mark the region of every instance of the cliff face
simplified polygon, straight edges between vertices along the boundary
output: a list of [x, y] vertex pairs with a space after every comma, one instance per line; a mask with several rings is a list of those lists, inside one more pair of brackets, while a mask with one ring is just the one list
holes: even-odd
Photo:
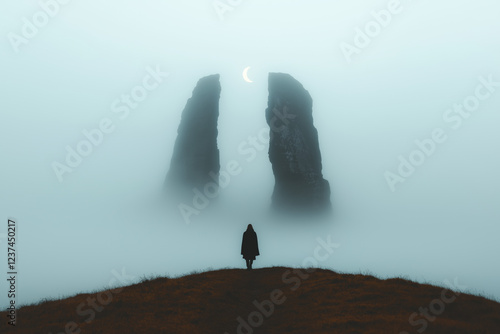
[[323, 213], [329, 212], [331, 208], [329, 183], [322, 177], [322, 164], [317, 131], [313, 124], [312, 109], [312, 98], [302, 85], [290, 75], [281, 73], [269, 73], [269, 90], [268, 107], [266, 111], [266, 120], [270, 127], [270, 139], [269, 156], [275, 178], [275, 185], [272, 197], [272, 207], [280, 211], [293, 212], [301, 211]]
[[218, 176], [220, 168], [219, 155], [219, 150], [217, 146], [217, 140], [218, 132], [217, 125], [219, 113], [219, 101], [221, 89], [219, 75], [215, 74], [200, 79], [195, 88], [183, 111], [181, 120], [168, 173], [165, 182], [165, 187], [169, 189], [190, 191], [194, 188], [202, 189], [210, 182], [218, 184]]

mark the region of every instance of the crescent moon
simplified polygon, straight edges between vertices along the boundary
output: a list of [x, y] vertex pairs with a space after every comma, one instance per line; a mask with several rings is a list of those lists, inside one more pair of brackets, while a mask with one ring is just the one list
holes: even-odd
[[249, 66], [247, 67], [243, 70], [243, 71], [242, 75], [244, 80], [249, 83], [252, 83], [253, 81], [249, 79], [248, 74], [248, 72], [251, 67]]

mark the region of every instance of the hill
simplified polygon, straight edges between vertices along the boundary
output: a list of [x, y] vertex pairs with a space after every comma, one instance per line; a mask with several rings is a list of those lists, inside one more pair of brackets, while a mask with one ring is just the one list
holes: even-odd
[[17, 327], [6, 326], [7, 312], [0, 313], [2, 333], [43, 333], [47, 334], [74, 333], [110, 334], [115, 333], [218, 333], [222, 334], [245, 333], [357, 333], [361, 334], [380, 333], [410, 334], [415, 333], [453, 333], [500, 334], [500, 303], [483, 298], [430, 285], [416, 283], [401, 279], [381, 280], [372, 276], [341, 274], [322, 269], [310, 269], [310, 274], [304, 269], [274, 267], [253, 270], [227, 269], [207, 272], [176, 278], [159, 277], [129, 286], [90, 294], [81, 294], [62, 300], [55, 300], [22, 307], [17, 312]]

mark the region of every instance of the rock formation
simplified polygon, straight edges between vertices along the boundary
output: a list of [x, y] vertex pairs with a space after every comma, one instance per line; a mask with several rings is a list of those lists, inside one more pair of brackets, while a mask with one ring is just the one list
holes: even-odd
[[165, 188], [182, 194], [183, 190], [192, 194], [192, 188], [198, 188], [201, 192], [207, 184], [218, 184], [218, 178], [220, 167], [217, 139], [218, 133], [217, 125], [219, 113], [219, 101], [221, 89], [219, 75], [215, 74], [200, 79], [195, 88], [183, 111], [181, 120], [168, 173], [165, 180]]
[[289, 75], [282, 73], [269, 73], [269, 90], [268, 107], [266, 111], [266, 120], [270, 127], [269, 159], [272, 165], [275, 181], [274, 191], [272, 197], [272, 208], [281, 211], [289, 212], [328, 213], [331, 208], [329, 183], [322, 177], [322, 164], [317, 131], [313, 124], [312, 109], [312, 98], [302, 84]]

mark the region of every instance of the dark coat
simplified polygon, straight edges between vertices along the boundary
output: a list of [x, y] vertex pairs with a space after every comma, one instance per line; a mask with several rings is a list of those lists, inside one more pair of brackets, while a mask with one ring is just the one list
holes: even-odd
[[250, 230], [247, 229], [244, 233], [242, 242], [241, 253], [245, 259], [251, 260], [255, 260], [256, 256], [260, 255], [258, 247], [258, 243], [257, 234], [252, 230], [254, 229]]

